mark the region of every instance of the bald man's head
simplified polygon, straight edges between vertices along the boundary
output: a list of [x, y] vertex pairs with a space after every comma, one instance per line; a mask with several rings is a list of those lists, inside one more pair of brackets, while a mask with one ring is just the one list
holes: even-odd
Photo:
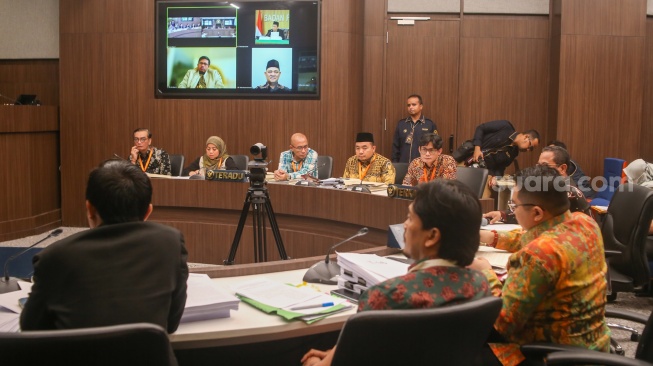
[[296, 133], [291, 136], [290, 148], [293, 152], [293, 156], [298, 160], [302, 160], [305, 159], [308, 153], [308, 141], [305, 135], [301, 133]]

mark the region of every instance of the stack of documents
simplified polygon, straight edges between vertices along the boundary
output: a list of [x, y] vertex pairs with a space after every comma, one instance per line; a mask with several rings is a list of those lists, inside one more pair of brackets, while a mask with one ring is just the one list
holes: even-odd
[[338, 286], [359, 294], [363, 291], [372, 286], [391, 278], [406, 275], [409, 265], [407, 264], [373, 254], [347, 253], [337, 253], [338, 257], [337, 261], [341, 269], [340, 278], [338, 282]]
[[298, 287], [261, 278], [244, 282], [233, 287], [237, 295], [243, 301], [267, 313], [274, 313], [288, 320], [300, 319], [310, 324], [327, 316], [349, 309], [353, 306], [344, 299], [334, 297], [307, 287]]
[[223, 318], [230, 317], [230, 310], [238, 310], [239, 302], [238, 298], [230, 294], [227, 290], [222, 288], [211, 280], [206, 274], [200, 274], [190, 273], [187, 282], [187, 298], [185, 308], [180, 322], [188, 322], [218, 318]]

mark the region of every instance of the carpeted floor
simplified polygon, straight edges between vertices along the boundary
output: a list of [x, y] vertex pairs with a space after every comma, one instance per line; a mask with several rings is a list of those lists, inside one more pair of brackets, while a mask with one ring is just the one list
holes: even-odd
[[[648, 316], [653, 308], [653, 297], [641, 297], [628, 293], [619, 293], [616, 301], [606, 306], [611, 307], [626, 309], [640, 313]], [[637, 347], [637, 343], [630, 340], [630, 333], [618, 330], [613, 330], [613, 339], [617, 340], [624, 349], [626, 353], [626, 357], [633, 358]], [[0, 246], [7, 246], [26, 247], [33, 244], [47, 236], [47, 233], [42, 234], [5, 242], [0, 242]], [[36, 247], [44, 247], [61, 239], [87, 229], [88, 228], [62, 227], [63, 232], [58, 237], [47, 239]], [[626, 321], [611, 319], [607, 319], [609, 321], [633, 327], [641, 332], [643, 329], [643, 325]], [[209, 266], [216, 266], [211, 264], [189, 263], [189, 267], [194, 268], [199, 268]]]

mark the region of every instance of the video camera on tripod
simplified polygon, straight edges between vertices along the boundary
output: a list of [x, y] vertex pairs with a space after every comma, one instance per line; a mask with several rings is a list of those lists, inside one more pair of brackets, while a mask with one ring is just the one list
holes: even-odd
[[252, 145], [250, 149], [250, 153], [254, 156], [254, 160], [253, 160], [248, 163], [248, 168], [249, 172], [248, 175], [250, 182], [250, 186], [257, 188], [263, 187], [265, 183], [265, 179], [269, 162], [266, 161], [267, 157], [267, 147], [261, 143], [257, 143]]
[[267, 157], [267, 147], [261, 143], [256, 143], [250, 149], [250, 153], [254, 156], [254, 160], [248, 163], [250, 187], [247, 193], [232, 245], [230, 250], [229, 257], [224, 262], [225, 266], [234, 264], [235, 257], [250, 208], [252, 209], [252, 213], [253, 221], [252, 225], [254, 244], [254, 258], [255, 262], [263, 262], [267, 261], [267, 254], [266, 231], [265, 219], [267, 218], [270, 224], [272, 233], [275, 239], [276, 245], [281, 259], [285, 260], [289, 259], [284, 246], [274, 212], [270, 202], [269, 195], [265, 182], [266, 172], [269, 162], [266, 161]]

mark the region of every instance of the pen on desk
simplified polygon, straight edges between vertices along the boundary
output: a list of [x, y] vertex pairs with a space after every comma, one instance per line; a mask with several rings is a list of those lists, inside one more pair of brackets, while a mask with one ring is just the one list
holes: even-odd
[[325, 303], [321, 303], [308, 305], [292, 307], [291, 306], [290, 310], [299, 310], [315, 308], [322, 307], [329, 307], [334, 305], [334, 303], [332, 302], [327, 302]]

